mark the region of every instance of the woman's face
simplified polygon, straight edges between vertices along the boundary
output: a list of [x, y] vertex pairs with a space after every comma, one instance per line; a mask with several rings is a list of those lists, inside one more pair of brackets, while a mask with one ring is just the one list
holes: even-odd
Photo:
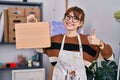
[[68, 31], [75, 31], [79, 28], [77, 27], [81, 27], [83, 23], [83, 22], [80, 21], [80, 16], [79, 18], [75, 16], [74, 16], [73, 12], [70, 12], [69, 14], [65, 16], [63, 21], [66, 29]]

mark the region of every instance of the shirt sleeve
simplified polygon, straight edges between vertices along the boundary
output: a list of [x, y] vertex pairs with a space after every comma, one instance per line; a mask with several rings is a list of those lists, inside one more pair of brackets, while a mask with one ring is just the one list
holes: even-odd
[[111, 60], [113, 56], [113, 52], [111, 46], [107, 44], [105, 44], [103, 49], [101, 50], [101, 54], [105, 60], [106, 58], [107, 60], [111, 58]]

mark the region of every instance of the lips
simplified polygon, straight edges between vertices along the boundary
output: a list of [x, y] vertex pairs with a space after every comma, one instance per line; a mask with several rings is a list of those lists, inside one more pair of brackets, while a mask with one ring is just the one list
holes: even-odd
[[66, 22], [66, 24], [69, 28], [70, 27], [75, 25], [70, 23], [72, 22]]

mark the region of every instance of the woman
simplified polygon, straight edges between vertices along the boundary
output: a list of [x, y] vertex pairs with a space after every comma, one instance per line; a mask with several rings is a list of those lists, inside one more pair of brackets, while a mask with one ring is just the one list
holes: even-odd
[[66, 33], [64, 34], [65, 35], [61, 34], [51, 37], [51, 46], [50, 48], [46, 48], [44, 49], [44, 53], [47, 54], [53, 66], [53, 70], [51, 72], [51, 80], [87, 80], [86, 75], [85, 66], [88, 67], [98, 58], [100, 53], [104, 59], [113, 59], [112, 55], [112, 51], [111, 46], [105, 43], [101, 40], [96, 37], [96, 31], [94, 30], [92, 35], [78, 34], [78, 32], [77, 30], [82, 27], [84, 23], [84, 19], [85, 15], [83, 10], [77, 7], [72, 7], [68, 9], [65, 14], [63, 20], [64, 25], [66, 29]]

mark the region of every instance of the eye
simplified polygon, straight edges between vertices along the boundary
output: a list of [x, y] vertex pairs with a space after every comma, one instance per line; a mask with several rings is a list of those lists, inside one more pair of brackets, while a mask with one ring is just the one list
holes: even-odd
[[72, 18], [75, 20], [79, 20], [79, 18], [75, 16]]
[[66, 15], [65, 18], [65, 20], [70, 20], [71, 16], [70, 15]]
[[69, 15], [65, 16], [70, 19], [72, 17]]

